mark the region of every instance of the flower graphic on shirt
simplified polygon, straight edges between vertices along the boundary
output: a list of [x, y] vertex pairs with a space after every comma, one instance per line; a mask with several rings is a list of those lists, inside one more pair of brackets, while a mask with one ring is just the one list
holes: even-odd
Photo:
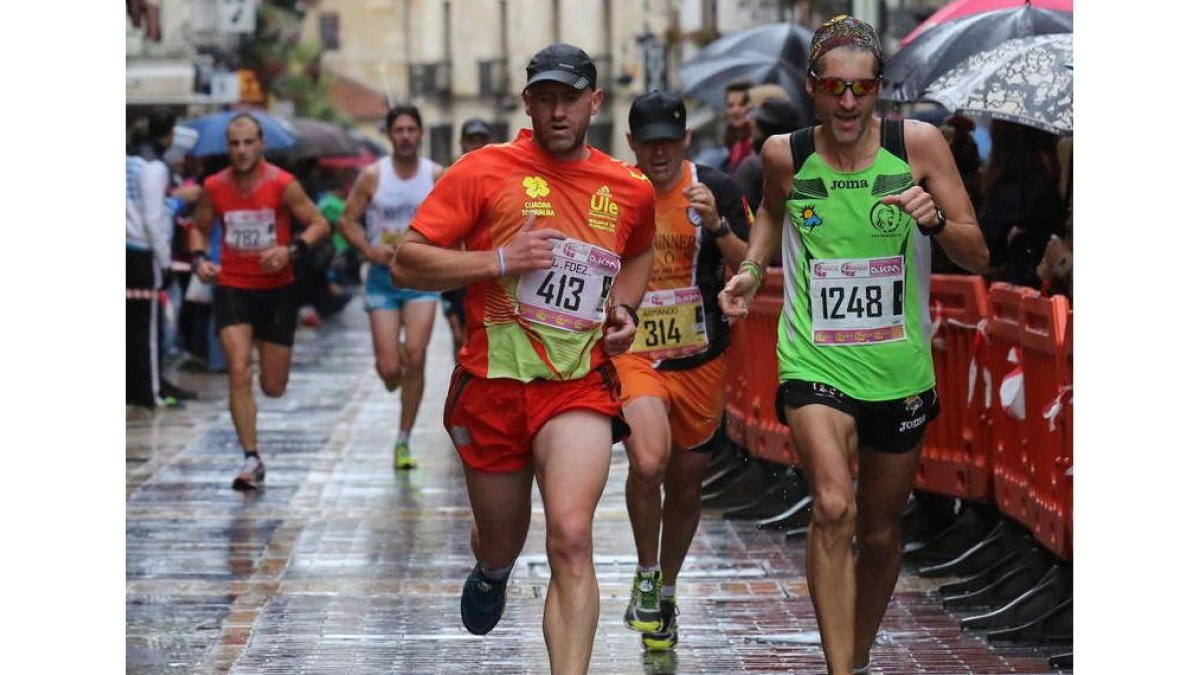
[[526, 191], [526, 193], [530, 198], [535, 199], [549, 195], [550, 191], [548, 184], [545, 179], [539, 176], [531, 176], [523, 179], [522, 184]]
[[806, 206], [802, 208], [801, 213], [802, 225], [811, 228], [818, 226], [822, 223], [822, 219], [817, 214], [814, 207], [810, 206]]

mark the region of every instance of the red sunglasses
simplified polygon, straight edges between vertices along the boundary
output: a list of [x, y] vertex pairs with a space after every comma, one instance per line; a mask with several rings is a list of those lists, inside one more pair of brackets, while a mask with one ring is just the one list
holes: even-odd
[[876, 91], [882, 78], [880, 77], [851, 80], [843, 80], [839, 78], [827, 77], [818, 77], [813, 73], [809, 73], [816, 87], [820, 92], [840, 97], [848, 88], [856, 98], [868, 95]]

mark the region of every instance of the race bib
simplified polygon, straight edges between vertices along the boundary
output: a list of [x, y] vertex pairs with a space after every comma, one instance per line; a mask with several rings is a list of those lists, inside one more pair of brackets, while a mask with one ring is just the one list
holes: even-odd
[[380, 235], [380, 246], [386, 246], [397, 247], [403, 238], [404, 232], [399, 230], [390, 230], [384, 229]]
[[843, 346], [890, 342], [906, 339], [904, 318], [905, 272], [903, 256], [881, 258], [811, 260], [810, 265], [810, 302], [812, 310], [813, 342], [818, 346]]
[[655, 360], [678, 358], [704, 351], [709, 345], [702, 297], [699, 288], [694, 287], [646, 292], [638, 312], [639, 324], [630, 352], [643, 355]]
[[517, 289], [518, 313], [526, 319], [541, 324], [574, 332], [588, 332], [603, 324], [606, 317], [606, 301], [613, 282], [622, 265], [620, 259], [615, 253], [594, 245], [567, 238], [554, 241], [554, 257], [551, 268], [527, 272], [521, 275]]
[[240, 251], [251, 252], [263, 251], [276, 245], [275, 214], [273, 209], [230, 211], [224, 214], [223, 220], [225, 227], [225, 242], [227, 246]]

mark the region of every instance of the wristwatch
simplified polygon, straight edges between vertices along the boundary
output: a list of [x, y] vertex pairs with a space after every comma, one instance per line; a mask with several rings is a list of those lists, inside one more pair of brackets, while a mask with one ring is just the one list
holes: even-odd
[[919, 221], [917, 223], [918, 230], [924, 235], [929, 236], [934, 236], [939, 234], [944, 230], [947, 225], [947, 220], [943, 211], [939, 206], [935, 206], [936, 221], [932, 227], [928, 228], [922, 227]]
[[719, 238], [731, 233], [731, 228], [726, 217], [722, 215], [719, 220], [719, 229], [710, 232], [714, 238]]

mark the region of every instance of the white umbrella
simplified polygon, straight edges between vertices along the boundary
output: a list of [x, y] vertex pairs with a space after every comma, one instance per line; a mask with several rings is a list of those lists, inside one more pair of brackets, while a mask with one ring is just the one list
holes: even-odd
[[927, 88], [921, 98], [939, 103], [946, 108], [970, 116], [1001, 119], [1022, 124], [1058, 134], [1070, 133], [1073, 125], [1073, 34], [1051, 34], [1011, 39], [994, 48], [971, 56], [965, 61], [940, 77]]

